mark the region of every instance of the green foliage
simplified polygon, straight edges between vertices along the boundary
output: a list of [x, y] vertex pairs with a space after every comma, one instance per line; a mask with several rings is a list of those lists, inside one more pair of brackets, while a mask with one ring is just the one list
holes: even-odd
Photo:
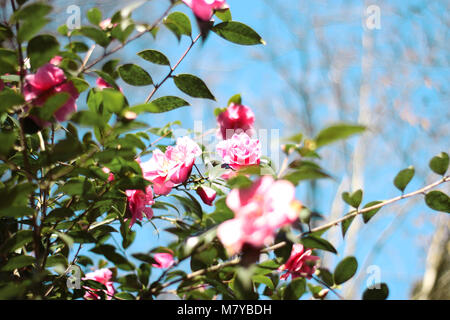
[[192, 29], [191, 24], [189, 19], [184, 13], [178, 12], [173, 12], [164, 19], [164, 24], [168, 29], [172, 31], [177, 38], [179, 40], [180, 40], [182, 35], [184, 35], [191, 36], [192, 32]]
[[37, 68], [50, 61], [59, 51], [59, 44], [57, 40], [54, 36], [50, 35], [39, 35], [31, 39], [28, 43], [27, 50], [27, 54], [30, 59], [30, 62], [32, 69], [36, 70]]
[[346, 203], [355, 208], [358, 208], [361, 203], [363, 195], [363, 191], [360, 189], [358, 190], [357, 190], [351, 194], [348, 192], [346, 192], [342, 193], [342, 198]]
[[147, 49], [136, 54], [142, 58], [153, 63], [157, 64], [170, 66], [170, 62], [168, 58], [162, 53], [156, 50], [153, 50]]
[[431, 191], [426, 194], [425, 197], [425, 201], [428, 207], [429, 207], [434, 210], [443, 212], [450, 213], [450, 197], [444, 193], [440, 191], [434, 190], [436, 191]]
[[380, 283], [373, 285], [373, 288], [368, 288], [364, 291], [362, 299], [365, 300], [384, 300], [388, 298], [389, 292], [388, 286], [384, 283]]
[[345, 139], [353, 135], [363, 133], [366, 129], [365, 127], [360, 125], [344, 124], [336, 124], [328, 127], [320, 131], [315, 138], [317, 149], [323, 146], [334, 142], [340, 140]]
[[449, 165], [449, 155], [445, 152], [441, 152], [441, 153], [432, 158], [429, 163], [429, 167], [437, 174], [441, 175], [445, 175]]
[[337, 251], [331, 243], [326, 240], [325, 239], [314, 236], [309, 236], [302, 238], [300, 241], [306, 248], [319, 249], [331, 252], [337, 254]]
[[153, 84], [153, 81], [151, 77], [144, 69], [137, 65], [133, 64], [124, 64], [126, 65], [121, 65], [118, 69], [121, 78], [127, 83], [134, 86], [145, 86]]

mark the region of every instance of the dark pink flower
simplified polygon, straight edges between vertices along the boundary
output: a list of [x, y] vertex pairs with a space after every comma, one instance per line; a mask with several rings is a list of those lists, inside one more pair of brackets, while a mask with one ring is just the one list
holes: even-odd
[[157, 194], [162, 195], [166, 195], [173, 189], [174, 183], [170, 181], [169, 174], [169, 167], [170, 163], [165, 154], [161, 150], [157, 149], [153, 151], [152, 158], [148, 161], [141, 164], [143, 174], [144, 178], [152, 182], [154, 191]]
[[114, 174], [111, 172], [109, 168], [104, 167], [103, 169], [102, 167], [102, 171], [107, 174], [109, 174], [108, 177], [108, 179], [107, 179], [109, 182], [114, 181]]
[[204, 21], [209, 21], [211, 18], [215, 10], [225, 9], [229, 7], [228, 6], [225, 0], [183, 0], [184, 3], [191, 8], [195, 16], [200, 19]]
[[216, 198], [216, 194], [217, 194], [215, 190], [206, 186], [201, 186], [196, 189], [196, 192], [200, 197], [204, 203], [210, 206], [214, 205], [213, 204], [214, 199]]
[[251, 136], [253, 135], [253, 127], [255, 119], [255, 116], [252, 110], [248, 107], [243, 105], [231, 104], [227, 109], [218, 115], [217, 120], [220, 127], [220, 132], [223, 139], [229, 139], [236, 133], [244, 132]]
[[[77, 110], [76, 101], [79, 95], [77, 90], [71, 81], [68, 81], [64, 74], [63, 70], [50, 63], [48, 63], [37, 70], [36, 74], [27, 75], [25, 78], [24, 94], [25, 100], [31, 102], [35, 106], [40, 107], [44, 105], [48, 98], [57, 93], [64, 92], [69, 93], [69, 97], [64, 105], [54, 112], [54, 118], [60, 122], [67, 120], [70, 115]], [[31, 116], [34, 122], [41, 127], [45, 127], [50, 125], [50, 123], [35, 116]]]
[[151, 207], [149, 207], [155, 203], [153, 199], [153, 193], [151, 187], [152, 186], [148, 186], [145, 192], [141, 190], [126, 190], [127, 202], [127, 207], [131, 214], [131, 221], [129, 227], [131, 228], [133, 224], [134, 224], [136, 220], [142, 221], [144, 213], [149, 220], [153, 217], [153, 211]]
[[[112, 281], [111, 280], [112, 276], [112, 272], [107, 268], [103, 268], [86, 274], [86, 276], [81, 280], [93, 280], [102, 283], [108, 289], [103, 291], [107, 294], [106, 297], [107, 300], [111, 300], [113, 295], [115, 294], [115, 289]], [[87, 291], [84, 296], [84, 299], [93, 300], [97, 300], [101, 297], [93, 292], [98, 291], [100, 289], [94, 289], [86, 287], [91, 291]]]
[[153, 258], [157, 263], [152, 264], [153, 267], [160, 268], [169, 268], [174, 264], [174, 260], [172, 254], [168, 253], [156, 253], [153, 257]]
[[100, 77], [96, 79], [96, 84], [99, 89], [102, 90], [105, 88], [112, 88], [112, 86], [102, 78], [101, 79]]
[[305, 250], [302, 244], [294, 244], [292, 248], [291, 255], [286, 263], [279, 267], [278, 271], [282, 271], [287, 270], [284, 274], [280, 276], [280, 279], [287, 279], [290, 274], [293, 279], [300, 277], [304, 277], [310, 279], [316, 270], [316, 263], [320, 258], [317, 256], [312, 256], [312, 249]]

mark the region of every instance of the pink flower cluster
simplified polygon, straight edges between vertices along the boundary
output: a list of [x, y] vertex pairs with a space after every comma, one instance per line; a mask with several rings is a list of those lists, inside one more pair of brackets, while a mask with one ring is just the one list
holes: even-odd
[[312, 256], [312, 249], [305, 250], [302, 244], [294, 244], [292, 248], [291, 255], [287, 262], [280, 267], [277, 271], [287, 271], [279, 278], [285, 280], [291, 275], [292, 279], [300, 277], [305, 277], [309, 280], [315, 272], [317, 267], [315, 262], [321, 259], [317, 256]]
[[[32, 102], [32, 105], [40, 107], [44, 105], [48, 98], [57, 93], [64, 92], [70, 94], [69, 98], [65, 104], [55, 111], [54, 116], [56, 120], [61, 122], [67, 120], [70, 115], [77, 110], [76, 101], [79, 95], [77, 90], [71, 81], [68, 81], [62, 69], [50, 63], [48, 63], [39, 68], [35, 74], [30, 74], [25, 77], [26, 82], [24, 88], [25, 101]], [[50, 126], [50, 123], [34, 116], [32, 118], [36, 124], [42, 127]]]
[[[86, 274], [86, 276], [81, 280], [93, 280], [103, 284], [106, 288], [106, 290], [102, 290], [106, 293], [106, 299], [110, 301], [115, 293], [115, 289], [112, 280], [112, 271], [106, 268], [103, 268]], [[89, 289], [84, 295], [84, 299], [91, 300], [96, 300], [101, 299], [99, 295], [94, 292], [99, 291], [99, 289], [95, 289], [87, 287], [84, 288]]]
[[249, 188], [231, 190], [226, 199], [226, 204], [235, 213], [235, 218], [224, 222], [218, 228], [217, 235], [221, 242], [226, 247], [230, 254], [234, 254], [240, 252], [245, 243], [257, 248], [268, 245], [273, 241], [276, 229], [292, 223], [297, 219], [301, 204], [294, 199], [295, 191], [294, 185], [288, 181], [282, 180], [275, 181], [271, 176], [263, 176], [258, 180]]
[[196, 159], [202, 152], [198, 144], [188, 137], [187, 136], [180, 138], [178, 138], [175, 146], [168, 146], [164, 153], [158, 149], [153, 152], [152, 158], [148, 161], [142, 164], [143, 174], [145, 178], [153, 183], [153, 189], [156, 194], [163, 195], [167, 195], [176, 184], [184, 183], [189, 176]]
[[231, 103], [225, 111], [221, 112], [217, 117], [217, 121], [220, 127], [220, 132], [223, 139], [228, 139], [232, 137], [235, 133], [239, 133], [243, 131], [250, 136], [254, 135], [253, 134], [253, 127], [255, 119], [255, 116], [252, 110], [248, 107], [243, 105]]
[[261, 155], [261, 145], [259, 140], [250, 138], [246, 133], [235, 133], [230, 139], [219, 142], [216, 147], [216, 151], [221, 157], [225, 163], [229, 165], [232, 169], [238, 170], [242, 167], [259, 164]]
[[191, 8], [195, 16], [201, 20], [205, 21], [209, 21], [213, 15], [214, 10], [227, 9], [228, 5], [226, 4], [226, 0], [182, 0], [186, 5]]

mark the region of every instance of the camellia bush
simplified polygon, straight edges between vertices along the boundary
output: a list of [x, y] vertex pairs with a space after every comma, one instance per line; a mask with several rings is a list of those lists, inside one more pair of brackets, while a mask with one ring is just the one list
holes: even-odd
[[[163, 14], [149, 25], [133, 21], [132, 15], [145, 1], [130, 4], [107, 19], [97, 7], [87, 11], [88, 24], [72, 29], [62, 24], [53, 35], [42, 32], [51, 19], [52, 7], [42, 1], [12, 0], [4, 8], [7, 20], [0, 25], [0, 299], [154, 299], [163, 293], [175, 295], [182, 299], [296, 299], [308, 297], [323, 299], [328, 295], [339, 295], [340, 286], [359, 272], [355, 257], [344, 257], [333, 270], [320, 262], [323, 251], [338, 253], [331, 242], [326, 240], [326, 230], [340, 226], [343, 237], [354, 219], [363, 219], [366, 224], [382, 207], [409, 197], [422, 196], [430, 209], [450, 213], [449, 196], [434, 188], [450, 181], [447, 171], [450, 156], [444, 152], [431, 159], [428, 166], [437, 174], [435, 182], [411, 193], [403, 193], [414, 174], [413, 166], [400, 171], [393, 181], [400, 195], [388, 200], [363, 199], [363, 190], [342, 193], [342, 200], [354, 209], [335, 221], [323, 222], [296, 197], [296, 187], [309, 180], [330, 178], [332, 174], [320, 166], [321, 152], [329, 144], [364, 132], [366, 128], [358, 124], [340, 123], [324, 128], [314, 137], [304, 137], [301, 133], [284, 139], [279, 147], [282, 160], [279, 168], [262, 153], [263, 147], [254, 127], [255, 110], [243, 104], [240, 93], [231, 97], [227, 105], [218, 105], [214, 112], [218, 125], [210, 132], [175, 135], [180, 122], [148, 124], [139, 120], [141, 116], [167, 112], [190, 105], [175, 92], [171, 96], [154, 97], [159, 89], [172, 81], [178, 89], [194, 99], [214, 99], [214, 90], [196, 75], [178, 73], [177, 69], [194, 45], [216, 35], [238, 45], [261, 45], [265, 42], [254, 29], [232, 18], [231, 10], [225, 0], [160, 1], [166, 8]], [[161, 28], [168, 28], [178, 39], [187, 38], [191, 41], [177, 62], [169, 61], [165, 54], [152, 48], [138, 52], [133, 61], [145, 61], [168, 67], [166, 76], [156, 82], [144, 67], [111, 56], [138, 38], [155, 38]], [[149, 247], [146, 252], [125, 254], [144, 224], [151, 223], [157, 230], [172, 233], [174, 240], [166, 246]], [[385, 299], [388, 295], [388, 283], [379, 283], [364, 292], [363, 299]], [[144, 88], [139, 104], [130, 105], [122, 83]], [[217, 135], [216, 143], [205, 145], [202, 138], [209, 134]], [[192, 17], [175, 10], [182, 6], [192, 9]], [[112, 234], [120, 235], [121, 242], [112, 241]], [[103, 52], [94, 58], [93, 51], [101, 47]], [[150, 275], [156, 269], [160, 269], [157, 278]]]

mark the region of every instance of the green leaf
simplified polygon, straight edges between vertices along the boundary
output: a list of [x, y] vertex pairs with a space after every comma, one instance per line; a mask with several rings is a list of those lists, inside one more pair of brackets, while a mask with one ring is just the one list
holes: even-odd
[[75, 214], [74, 213], [71, 209], [63, 207], [61, 208], [57, 208], [51, 211], [47, 216], [45, 220], [47, 222], [53, 222], [60, 221], [73, 216]]
[[244, 24], [239, 22], [231, 21], [226, 21], [218, 24], [212, 27], [212, 31], [219, 35], [221, 37], [231, 42], [238, 44], [244, 45], [248, 45], [265, 44], [264, 40], [262, 39], [260, 35], [251, 28]]
[[25, 103], [23, 96], [18, 93], [14, 90], [9, 88], [4, 88], [0, 93], [0, 112], [4, 112], [9, 110], [10, 108], [21, 105]]
[[332, 125], [326, 128], [319, 132], [315, 139], [317, 149], [318, 148], [328, 144], [332, 143], [338, 140], [345, 139], [353, 135], [361, 133], [365, 131], [366, 127], [359, 125], [346, 124], [342, 123], [343, 124], [338, 124]]
[[19, 248], [33, 241], [33, 231], [31, 230], [20, 230], [16, 233], [10, 238], [1, 246], [0, 247], [0, 252], [7, 253], [14, 251]]
[[334, 278], [334, 282], [338, 285], [339, 285], [349, 280], [356, 273], [358, 266], [358, 264], [356, 258], [352, 256], [349, 256], [344, 259], [337, 265], [333, 275]]
[[415, 170], [413, 166], [411, 166], [407, 168], [402, 170], [398, 173], [394, 179], [394, 184], [400, 191], [404, 192], [404, 191], [406, 187], [412, 179], [415, 173]]
[[162, 53], [156, 50], [147, 49], [136, 54], [146, 60], [153, 63], [157, 64], [170, 66], [170, 62], [168, 58]]
[[114, 296], [119, 299], [128, 300], [136, 300], [136, 298], [131, 294], [127, 292], [121, 292], [114, 295]]
[[5, 265], [0, 269], [3, 271], [10, 271], [28, 266], [34, 263], [35, 262], [35, 258], [31, 256], [21, 255], [9, 259]]
[[215, 98], [206, 85], [201, 79], [193, 75], [187, 74], [181, 74], [173, 77], [175, 85], [183, 92], [193, 97], [200, 98], [204, 98], [208, 99], [215, 100]]
[[122, 93], [121, 92], [111, 88], [106, 88], [102, 90], [103, 99], [103, 103], [106, 108], [109, 112], [118, 114], [122, 111], [125, 106], [125, 99]]
[[[343, 237], [345, 237], [345, 235], [348, 229], [353, 221], [355, 217], [353, 217], [343, 221], [341, 224], [341, 229]], [[352, 213], [352, 212], [345, 214], [348, 215]]]
[[89, 9], [86, 15], [90, 23], [97, 26], [102, 20], [102, 14], [100, 10], [98, 8], [94, 7], [94, 8]]
[[306, 180], [310, 180], [323, 179], [331, 178], [331, 176], [324, 172], [320, 167], [318, 168], [311, 166], [303, 166], [298, 169], [290, 173], [287, 174], [282, 178], [291, 182], [295, 185], [298, 185], [300, 181]]
[[221, 10], [216, 10], [215, 13], [216, 16], [221, 20], [225, 22], [231, 21], [232, 19], [232, 17], [231, 12], [229, 8]]
[[443, 212], [450, 213], [450, 197], [440, 191], [436, 190], [434, 191], [428, 192], [425, 197], [425, 201], [428, 207], [429, 207], [434, 210]]
[[106, 121], [102, 118], [103, 117], [96, 112], [95, 112], [88, 110], [83, 110], [76, 113], [71, 117], [71, 121], [72, 121], [82, 126], [93, 127], [97, 127], [101, 128], [105, 127], [106, 123]]
[[9, 207], [1, 209], [0, 210], [0, 217], [4, 217], [19, 218], [26, 216], [30, 216], [33, 215], [34, 211], [32, 208], [25, 206], [9, 206]]
[[17, 64], [18, 60], [16, 52], [12, 50], [1, 48], [0, 49], [0, 74], [10, 73], [14, 74], [16, 71]]
[[106, 286], [103, 284], [97, 281], [89, 279], [85, 280], [83, 280], [83, 285], [81, 286], [85, 287], [84, 286], [91, 289], [100, 290], [106, 290]]
[[263, 275], [255, 275], [252, 277], [252, 281], [257, 283], [261, 283], [265, 285], [269, 288], [273, 290], [274, 289], [274, 285], [271, 279], [270, 278]]
[[284, 300], [298, 300], [306, 291], [306, 280], [303, 278], [297, 278], [293, 280], [287, 285], [287, 286], [284, 292], [283, 297]]
[[121, 65], [118, 69], [120, 75], [123, 80], [127, 83], [134, 86], [145, 86], [153, 84], [152, 78], [144, 69], [137, 65], [133, 64], [124, 64], [126, 65]]
[[328, 269], [324, 268], [320, 267], [322, 268], [319, 268], [319, 278], [323, 280], [325, 284], [326, 284], [330, 287], [332, 287], [334, 284], [334, 280], [333, 275]]
[[240, 94], [236, 94], [234, 95], [228, 100], [228, 104], [227, 105], [233, 104], [240, 105], [242, 104], [242, 99]]
[[318, 237], [312, 236], [308, 236], [306, 237], [301, 239], [300, 242], [301, 243], [307, 248], [311, 248], [320, 249], [331, 252], [337, 254], [337, 251], [331, 243], [324, 239]]
[[[366, 223], [382, 208], [380, 207], [363, 213], [363, 219], [364, 223]], [[383, 202], [384, 201], [371, 201], [364, 206], [363, 209], [379, 204]]]
[[178, 39], [180, 39], [182, 35], [184, 35], [191, 36], [192, 30], [191, 24], [189, 19], [184, 13], [178, 12], [174, 12], [167, 16], [164, 20], [164, 24], [167, 28], [173, 32]]
[[104, 47], [108, 46], [110, 42], [105, 32], [95, 27], [87, 26], [82, 26], [78, 31], [83, 35], [89, 38], [94, 41], [101, 46]]
[[27, 48], [27, 54], [30, 59], [31, 68], [35, 70], [46, 63], [50, 61], [54, 56], [58, 54], [59, 50], [59, 44], [55, 37], [51, 35], [38, 35], [29, 41]]
[[[384, 283], [380, 283], [373, 286], [375, 287], [371, 289], [368, 288], [364, 291], [362, 299], [365, 300], [384, 300], [388, 297], [389, 293], [388, 285]], [[378, 289], [376, 288], [379, 287]]]
[[0, 132], [0, 142], [1, 140], [0, 147], [0, 154], [3, 155], [7, 156], [14, 145], [15, 141], [16, 141], [17, 135], [13, 132]]
[[174, 96], [165, 96], [167, 97], [162, 97], [155, 100], [149, 103], [137, 105], [130, 108], [130, 111], [134, 112], [138, 114], [145, 112], [152, 113], [161, 113], [166, 112], [185, 106], [189, 106], [189, 103], [182, 99]]
[[21, 24], [17, 37], [18, 41], [21, 43], [29, 40], [42, 29], [45, 25], [51, 21], [50, 19], [46, 18], [37, 18], [33, 19], [29, 19], [27, 20], [22, 24]]
[[342, 198], [346, 203], [355, 208], [358, 208], [361, 203], [363, 194], [363, 191], [360, 189], [351, 194], [348, 192], [346, 192], [342, 193]]
[[445, 152], [441, 152], [440, 154], [432, 158], [429, 163], [429, 167], [433, 170], [432, 171], [438, 174], [444, 176], [449, 166], [449, 155]]
[[47, 15], [48, 14], [52, 11], [52, 6], [46, 4], [41, 2], [36, 2], [32, 3], [22, 7], [14, 13], [10, 20], [13, 22], [19, 20], [32, 20], [38, 17], [42, 17]]

